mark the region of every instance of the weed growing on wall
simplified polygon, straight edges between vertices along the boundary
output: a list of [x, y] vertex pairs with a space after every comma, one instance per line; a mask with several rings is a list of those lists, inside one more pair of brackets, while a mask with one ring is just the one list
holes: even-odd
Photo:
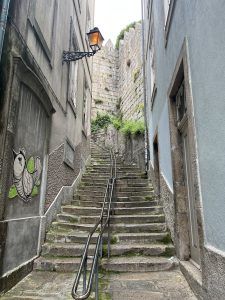
[[101, 129], [109, 127], [107, 126], [112, 123], [111, 116], [108, 114], [103, 114], [97, 113], [97, 115], [95, 119], [91, 121], [91, 129], [92, 133], [95, 133]]
[[122, 41], [124, 38], [125, 32], [128, 32], [130, 28], [135, 28], [136, 23], [139, 23], [137, 22], [133, 22], [131, 23], [124, 28], [124, 29], [120, 31], [119, 35], [117, 37], [116, 42], [116, 46], [115, 44], [116, 49], [119, 49], [119, 44], [121, 39]]
[[123, 125], [120, 130], [125, 136], [135, 136], [139, 135], [144, 134], [145, 130], [144, 121], [137, 121], [129, 120], [125, 120], [123, 123]]
[[97, 132], [101, 129], [107, 128], [109, 125], [113, 125], [115, 129], [119, 131], [125, 135], [126, 136], [135, 136], [139, 135], [144, 134], [145, 130], [145, 128], [144, 121], [124, 120], [123, 119], [118, 117], [116, 118], [111, 115], [107, 114], [100, 114], [98, 113], [96, 119], [92, 120], [91, 125], [92, 133], [96, 133]]

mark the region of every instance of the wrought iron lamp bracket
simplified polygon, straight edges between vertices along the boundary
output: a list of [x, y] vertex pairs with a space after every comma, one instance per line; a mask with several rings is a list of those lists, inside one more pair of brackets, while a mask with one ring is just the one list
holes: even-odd
[[84, 57], [89, 57], [93, 56], [96, 52], [96, 51], [89, 52], [85, 52], [71, 51], [72, 52], [68, 51], [63, 51], [63, 62], [77, 61], [78, 60], [83, 58]]

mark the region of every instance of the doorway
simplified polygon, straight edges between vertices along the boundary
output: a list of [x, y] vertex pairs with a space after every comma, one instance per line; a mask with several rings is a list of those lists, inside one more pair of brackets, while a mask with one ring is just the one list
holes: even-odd
[[197, 144], [194, 112], [190, 73], [190, 68], [188, 58], [187, 40], [185, 39], [172, 76], [170, 85], [168, 89], [168, 104], [169, 116], [170, 138], [171, 147], [172, 169], [174, 197], [175, 216], [174, 219], [175, 244], [177, 256], [181, 260], [189, 260], [201, 270], [201, 253], [203, 252], [204, 238], [202, 220], [202, 209], [200, 191], [200, 186], [198, 168], [198, 161]]
[[194, 187], [192, 169], [192, 158], [191, 149], [192, 137], [189, 130], [189, 124], [187, 111], [186, 94], [185, 84], [184, 79], [181, 83], [175, 96], [176, 114], [176, 119], [178, 132], [180, 143], [180, 150], [182, 154], [183, 171], [184, 179], [184, 184], [185, 188], [188, 223], [189, 242], [190, 252], [190, 258], [195, 264], [200, 265], [200, 257], [199, 240], [197, 220], [195, 203], [194, 192]]

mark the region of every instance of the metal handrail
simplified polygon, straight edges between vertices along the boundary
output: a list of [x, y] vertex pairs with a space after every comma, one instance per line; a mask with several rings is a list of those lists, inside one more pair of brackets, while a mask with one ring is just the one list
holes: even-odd
[[[84, 249], [79, 268], [78, 272], [73, 285], [72, 292], [72, 297], [77, 300], [82, 300], [88, 298], [91, 292], [92, 287], [95, 274], [95, 279], [96, 287], [95, 296], [96, 300], [98, 299], [98, 260], [99, 256], [102, 256], [102, 242], [103, 234], [107, 225], [108, 229], [108, 258], [110, 255], [110, 231], [109, 229], [110, 223], [111, 207], [114, 190], [116, 179], [116, 161], [115, 156], [111, 148], [110, 150], [111, 168], [111, 175], [108, 180], [104, 198], [103, 206], [102, 207], [101, 214], [99, 219], [89, 234]], [[91, 238], [101, 223], [101, 229], [97, 238], [94, 255], [93, 257], [88, 256], [88, 251], [90, 244]], [[87, 271], [87, 260], [92, 258], [92, 262], [91, 269], [88, 281], [87, 285], [87, 279], [86, 275]], [[77, 291], [81, 277], [83, 271], [83, 294], [78, 294]], [[108, 199], [107, 219], [104, 221], [105, 214], [104, 216], [106, 201]], [[96, 145], [106, 150], [97, 144]]]

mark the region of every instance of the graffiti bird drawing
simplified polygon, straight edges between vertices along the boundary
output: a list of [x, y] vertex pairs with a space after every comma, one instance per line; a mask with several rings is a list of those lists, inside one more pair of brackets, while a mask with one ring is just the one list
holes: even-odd
[[18, 153], [13, 150], [14, 161], [13, 168], [13, 181], [14, 185], [10, 189], [9, 194], [9, 198], [13, 198], [18, 195], [24, 202], [28, 202], [31, 198], [33, 196], [37, 195], [38, 191], [38, 187], [40, 184], [40, 177], [42, 169], [40, 157], [30, 157], [28, 161], [26, 160], [25, 151], [24, 149], [20, 149]]

